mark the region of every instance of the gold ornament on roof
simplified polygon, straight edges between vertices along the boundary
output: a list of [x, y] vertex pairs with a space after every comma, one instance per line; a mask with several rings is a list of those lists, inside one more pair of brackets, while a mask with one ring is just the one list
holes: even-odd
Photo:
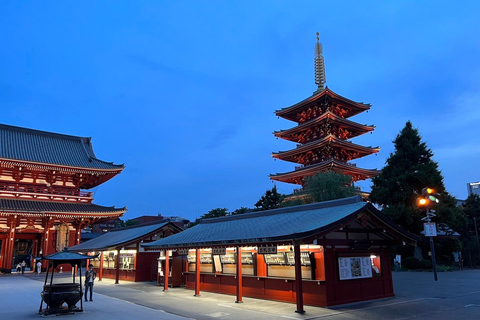
[[319, 92], [324, 90], [326, 81], [325, 68], [323, 54], [323, 49], [322, 45], [319, 41], [319, 34], [317, 31], [316, 36], [317, 42], [315, 46], [315, 55], [314, 59], [315, 75], [315, 83], [318, 87], [316, 92]]

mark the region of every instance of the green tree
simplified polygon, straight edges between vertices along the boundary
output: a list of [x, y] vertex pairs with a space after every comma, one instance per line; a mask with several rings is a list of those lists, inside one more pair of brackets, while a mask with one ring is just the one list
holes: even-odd
[[[466, 228], [465, 232], [472, 234], [478, 234], [480, 223], [480, 197], [475, 194], [471, 194], [466, 200], [462, 207], [466, 219], [465, 224]], [[475, 223], [477, 228], [475, 231]]]
[[235, 215], [247, 213], [251, 211], [251, 209], [246, 207], [242, 207], [240, 208], [239, 208], [230, 213], [231, 215]]
[[331, 200], [354, 196], [356, 193], [354, 186], [352, 184], [352, 180], [351, 176], [331, 171], [321, 172], [313, 176], [306, 178], [304, 186], [301, 190], [297, 191], [290, 195], [286, 196], [281, 205], [283, 207], [287, 207], [311, 203]]
[[354, 196], [356, 193], [352, 184], [352, 180], [351, 176], [336, 172], [330, 171], [322, 172], [306, 178], [303, 193], [310, 199], [309, 202], [318, 202], [331, 200]]
[[221, 217], [228, 215], [229, 215], [228, 210], [227, 208], [218, 208], [210, 210], [208, 213], [207, 213], [201, 216], [200, 219], [207, 219]]
[[190, 223], [188, 227], [189, 228], [196, 226], [200, 221], [202, 219], [207, 219], [221, 217], [225, 216], [230, 215], [227, 208], [217, 208], [211, 210], [207, 213], [203, 214], [200, 218], [198, 218], [193, 222]]
[[466, 200], [462, 207], [465, 219], [464, 227], [462, 237], [462, 244], [463, 246], [462, 255], [465, 261], [465, 264], [471, 266], [477, 266], [480, 262], [480, 245], [478, 236], [480, 224], [480, 197], [472, 193]]
[[279, 207], [284, 198], [283, 194], [278, 193], [276, 186], [274, 186], [271, 190], [267, 190], [265, 194], [255, 203], [255, 206], [257, 211], [264, 210], [274, 209]]
[[417, 234], [424, 228], [421, 219], [426, 215], [417, 206], [417, 200], [423, 188], [428, 186], [436, 191], [442, 204], [435, 209], [440, 210], [436, 219], [436, 223], [451, 223], [460, 214], [450, 195], [445, 190], [442, 176], [438, 168], [438, 164], [432, 159], [433, 153], [421, 139], [418, 130], [413, 128], [412, 124], [409, 120], [394, 141], [395, 150], [388, 158], [381, 174], [372, 179], [373, 183], [370, 200], [382, 206], [384, 213], [408, 230]]

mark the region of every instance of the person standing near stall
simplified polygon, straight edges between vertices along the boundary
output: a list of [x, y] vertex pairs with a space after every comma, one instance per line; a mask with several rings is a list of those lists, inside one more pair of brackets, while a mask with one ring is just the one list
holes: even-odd
[[92, 297], [93, 293], [93, 287], [94, 281], [96, 277], [96, 273], [93, 269], [93, 265], [91, 264], [90, 263], [87, 272], [86, 270], [85, 279], [85, 300], [87, 303], [87, 293], [90, 289], [90, 301], [93, 301]]
[[25, 273], [26, 263], [24, 259], [21, 264], [21, 271], [23, 275]]
[[41, 273], [41, 269], [42, 265], [41, 261], [39, 260], [36, 265], [37, 265], [37, 274], [40, 274]]

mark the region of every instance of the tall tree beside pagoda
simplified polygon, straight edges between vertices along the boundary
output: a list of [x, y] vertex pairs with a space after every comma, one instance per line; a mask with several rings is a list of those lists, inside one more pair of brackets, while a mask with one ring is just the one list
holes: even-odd
[[370, 199], [373, 202], [383, 206], [383, 212], [400, 225], [412, 232], [418, 233], [424, 228], [421, 219], [426, 215], [417, 206], [417, 199], [424, 187], [430, 187], [440, 194], [439, 198], [441, 202], [436, 209], [436, 222], [447, 224], [451, 229], [459, 227], [458, 221], [462, 221], [460, 211], [455, 204], [454, 198], [446, 192], [441, 173], [438, 168], [438, 163], [432, 159], [433, 153], [421, 139], [418, 130], [414, 128], [409, 120], [394, 141], [395, 150], [386, 161], [386, 166], [382, 169], [382, 173], [372, 179], [373, 183]]
[[312, 203], [332, 200], [354, 196], [356, 193], [354, 186], [352, 184], [352, 177], [348, 175], [332, 171], [328, 171], [324, 172], [321, 172], [313, 176], [306, 177], [304, 186], [301, 190], [296, 192], [291, 195], [286, 196], [284, 201], [282, 202], [281, 206], [293, 206]]
[[304, 192], [308, 195], [312, 202], [318, 202], [332, 200], [354, 196], [356, 193], [352, 183], [352, 177], [348, 175], [331, 171], [322, 172], [310, 177], [307, 177], [305, 183]]

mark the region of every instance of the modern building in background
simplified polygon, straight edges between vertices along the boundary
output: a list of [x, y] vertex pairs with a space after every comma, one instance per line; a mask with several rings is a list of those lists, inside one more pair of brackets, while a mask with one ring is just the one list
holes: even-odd
[[92, 192], [84, 191], [96, 187], [117, 175], [124, 169], [124, 165], [100, 160], [95, 156], [90, 138], [80, 137], [41, 131], [6, 125], [0, 125], [0, 271], [10, 273], [18, 263], [25, 261], [28, 270], [35, 265], [35, 257], [48, 255], [80, 243], [82, 229], [94, 223], [115, 219], [126, 213], [126, 208], [105, 207], [93, 203]]
[[470, 182], [472, 183], [467, 183], [468, 196], [469, 195], [474, 194], [480, 196], [480, 182]]

